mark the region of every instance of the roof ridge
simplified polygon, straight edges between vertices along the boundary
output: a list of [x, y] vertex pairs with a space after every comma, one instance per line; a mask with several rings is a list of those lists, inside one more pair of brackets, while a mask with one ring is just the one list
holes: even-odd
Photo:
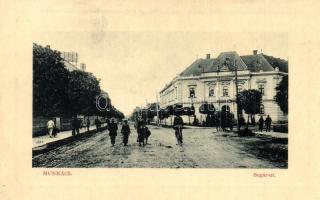
[[281, 60], [287, 62], [288, 62], [288, 61], [282, 58], [272, 56], [262, 53], [260, 54], [263, 56], [272, 57], [272, 58]]

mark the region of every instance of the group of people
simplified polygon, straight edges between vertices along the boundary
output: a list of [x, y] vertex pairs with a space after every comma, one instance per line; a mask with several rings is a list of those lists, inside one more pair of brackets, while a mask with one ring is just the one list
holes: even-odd
[[[140, 116], [135, 125], [136, 130], [138, 135], [137, 140], [140, 146], [144, 146], [148, 144], [148, 139], [151, 135], [151, 132], [147, 126], [145, 121]], [[181, 117], [177, 115], [174, 119], [173, 127], [175, 131], [175, 134], [178, 144], [182, 145], [183, 141], [182, 132], [183, 125], [183, 121]], [[111, 144], [114, 147], [118, 129], [118, 124], [114, 118], [107, 122], [107, 130], [108, 128]], [[123, 120], [121, 131], [123, 138], [123, 145], [126, 146], [128, 145], [129, 136], [131, 132], [130, 127], [127, 120]], [[79, 131], [82, 126], [81, 120], [76, 117], [74, 117], [71, 122], [72, 130], [72, 135], [77, 135], [81, 132]], [[47, 123], [49, 137], [55, 137], [54, 130], [56, 126], [53, 119], [50, 119]], [[101, 121], [97, 118], [94, 123], [98, 132], [101, 127]], [[87, 117], [86, 124], [87, 131], [91, 130], [90, 129], [90, 121]]]
[[[77, 135], [80, 133], [80, 129], [86, 127], [87, 131], [90, 131], [90, 127], [91, 123], [89, 118], [87, 118], [85, 127], [84, 125], [83, 127], [83, 121], [77, 118], [78, 117], [73, 117], [73, 119], [71, 121], [72, 136]], [[55, 122], [55, 121], [54, 117], [53, 119], [49, 119], [47, 123], [47, 128], [48, 134], [50, 138], [58, 136], [57, 135], [57, 134], [59, 131]], [[96, 131], [99, 131], [101, 127], [102, 123], [97, 117], [94, 122], [94, 123], [96, 127]]]
[[[137, 140], [140, 146], [144, 146], [148, 144], [148, 139], [152, 133], [147, 126], [145, 121], [140, 116], [135, 125], [136, 130], [138, 135]], [[173, 126], [178, 145], [183, 145], [183, 138], [182, 131], [184, 122], [181, 116], [177, 115], [174, 118]], [[118, 124], [113, 117], [108, 123], [107, 127], [109, 134], [112, 147], [115, 145], [115, 141], [117, 134], [118, 128]], [[123, 145], [126, 146], [128, 145], [129, 136], [131, 132], [130, 127], [127, 120], [123, 120], [121, 131], [123, 138]], [[271, 126], [272, 120], [268, 114], [265, 121], [261, 115], [258, 122], [259, 131], [263, 131], [264, 127], [267, 132], [271, 132]], [[81, 125], [81, 121], [75, 117], [71, 120], [72, 130], [72, 135], [79, 135], [79, 130], [82, 126]], [[57, 133], [56, 126], [53, 119], [50, 119], [47, 123], [49, 137], [56, 137]], [[101, 127], [101, 122], [97, 117], [94, 122], [97, 132]], [[245, 121], [242, 116], [239, 120], [240, 127], [245, 125]], [[86, 124], [87, 131], [91, 130], [90, 129], [90, 121], [87, 117]], [[255, 124], [255, 120], [251, 120]]]
[[[136, 125], [135, 126], [137, 130], [138, 136], [137, 141], [139, 144], [139, 146], [145, 146], [148, 142], [148, 138], [150, 137], [151, 133], [142, 118], [139, 118]], [[108, 128], [111, 144], [113, 147], [115, 144], [115, 142], [117, 134], [118, 129], [118, 125], [114, 118], [112, 118], [108, 124]], [[129, 136], [131, 132], [130, 127], [127, 120], [123, 120], [121, 131], [123, 141], [123, 145], [126, 146], [128, 145]]]
[[266, 132], [270, 132], [271, 130], [271, 126], [272, 120], [270, 116], [268, 115], [267, 114], [267, 119], [266, 117], [265, 121], [261, 115], [258, 122], [259, 124], [259, 131], [263, 131], [264, 125], [264, 123], [266, 128]]
[[144, 145], [148, 144], [148, 138], [150, 137], [151, 133], [151, 132], [147, 126], [146, 127], [146, 122], [141, 118], [143, 117], [139, 117], [137, 123], [136, 122], [135, 127], [136, 129], [138, 134], [137, 141], [139, 144], [139, 146], [146, 146]]

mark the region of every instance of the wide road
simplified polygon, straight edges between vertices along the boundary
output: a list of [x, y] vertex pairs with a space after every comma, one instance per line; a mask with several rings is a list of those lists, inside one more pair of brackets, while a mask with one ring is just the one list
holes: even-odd
[[[251, 137], [245, 138], [236, 136], [234, 133], [228, 133], [218, 132], [214, 129], [204, 128], [192, 128], [183, 130], [184, 142], [183, 146], [176, 145], [176, 141], [173, 129], [167, 128], [160, 128], [153, 126], [149, 126], [152, 133], [149, 139], [149, 144], [143, 147], [138, 146], [136, 141], [137, 135], [135, 130], [131, 125], [131, 133], [128, 146], [124, 147], [122, 143], [122, 135], [118, 133], [115, 147], [111, 147], [109, 135], [107, 131], [97, 133], [90, 137], [86, 138], [61, 146], [46, 153], [33, 157], [33, 167], [70, 167], [74, 168], [83, 167], [92, 167], [131, 168], [135, 167], [148, 168], [280, 168], [287, 168], [287, 161], [279, 161], [273, 159], [260, 152], [261, 150], [271, 145], [269, 140], [257, 137]], [[281, 148], [287, 148], [286, 145], [282, 146]]]

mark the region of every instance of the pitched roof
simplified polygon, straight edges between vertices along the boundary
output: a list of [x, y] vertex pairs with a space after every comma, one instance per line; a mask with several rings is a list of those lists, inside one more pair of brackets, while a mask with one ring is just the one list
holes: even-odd
[[221, 52], [217, 58], [203, 59], [197, 59], [179, 75], [183, 77], [192, 76], [197, 76], [201, 75], [202, 69], [204, 73], [205, 72], [229, 71], [233, 70], [233, 62], [236, 62], [239, 71], [244, 70], [248, 70], [253, 72], [266, 71], [274, 71], [274, 67], [279, 67], [279, 71], [288, 72], [288, 62], [282, 59], [276, 58], [262, 54], [240, 56], [234, 51], [229, 52]]
[[252, 72], [267, 71], [274, 71], [274, 69], [263, 56], [262, 54], [257, 54], [255, 55], [251, 55], [241, 56], [241, 58], [244, 62], [248, 68], [248, 70]]
[[278, 67], [279, 69], [279, 71], [286, 72], [288, 73], [288, 61], [285, 60], [280, 58], [276, 58], [272, 56], [267, 56], [269, 55], [262, 54], [264, 58], [268, 61], [273, 68]]

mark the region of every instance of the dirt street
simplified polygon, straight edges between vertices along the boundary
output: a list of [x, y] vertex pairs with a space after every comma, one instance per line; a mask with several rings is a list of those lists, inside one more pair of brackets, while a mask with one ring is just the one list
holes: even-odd
[[[91, 137], [82, 139], [56, 148], [46, 153], [34, 156], [33, 161], [33, 167], [57, 167], [61, 168], [70, 167], [74, 168], [83, 167], [94, 167], [131, 168], [135, 167], [140, 168], [287, 168], [286, 154], [281, 157], [282, 154], [276, 152], [287, 152], [287, 144], [270, 144], [270, 140], [259, 137], [251, 137], [245, 138], [237, 136], [233, 133], [216, 132], [215, 128], [187, 129], [183, 129], [183, 138], [184, 142], [183, 146], [176, 145], [176, 140], [173, 129], [165, 128], [160, 128], [153, 126], [149, 126], [152, 133], [149, 139], [149, 144], [143, 147], [138, 146], [136, 140], [138, 136], [132, 125], [131, 128], [132, 133], [129, 138], [129, 145], [125, 148], [122, 143], [122, 135], [118, 132], [115, 147], [111, 147], [109, 135], [107, 131], [95, 134]], [[268, 152], [273, 152], [270, 156]]]

